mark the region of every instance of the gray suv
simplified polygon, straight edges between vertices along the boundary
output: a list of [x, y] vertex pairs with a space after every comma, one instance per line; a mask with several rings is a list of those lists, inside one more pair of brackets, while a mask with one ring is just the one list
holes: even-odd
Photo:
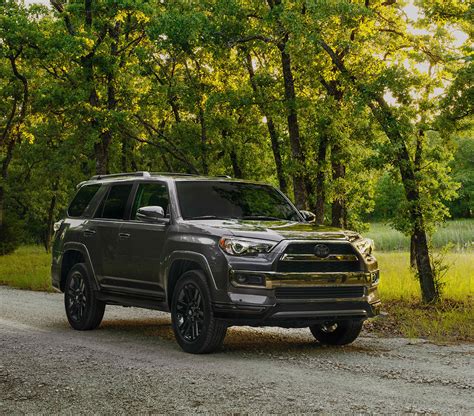
[[325, 227], [314, 223], [314, 215], [307, 211], [299, 211], [279, 190], [266, 184], [227, 178], [158, 173], [138, 172], [134, 173], [93, 176], [89, 181], [81, 183], [64, 219], [56, 223], [52, 259], [52, 285], [64, 293], [66, 315], [71, 326], [78, 330], [89, 330], [100, 326], [106, 304], [148, 308], [170, 312], [176, 340], [185, 352], [208, 353], [220, 347], [229, 326], [237, 325], [295, 327], [309, 327], [315, 338], [323, 344], [340, 345], [351, 343], [359, 334], [364, 320], [379, 314], [380, 302], [377, 290], [379, 275], [377, 263], [372, 254], [373, 243], [354, 232]]

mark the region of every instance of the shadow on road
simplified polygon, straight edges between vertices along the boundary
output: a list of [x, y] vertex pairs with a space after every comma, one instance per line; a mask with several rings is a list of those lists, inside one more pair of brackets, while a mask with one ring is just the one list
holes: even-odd
[[[276, 353], [320, 353], [328, 351], [360, 352], [364, 353], [374, 352], [374, 345], [369, 348], [357, 342], [355, 344], [343, 347], [325, 347], [314, 340], [308, 329], [300, 329], [294, 330], [290, 329], [270, 328], [230, 327], [224, 342], [224, 352], [246, 352], [271, 354]], [[151, 341], [158, 339], [176, 343], [169, 318], [148, 318], [146, 319], [108, 319], [102, 323], [100, 329], [114, 335], [127, 335], [145, 341], [148, 337]]]

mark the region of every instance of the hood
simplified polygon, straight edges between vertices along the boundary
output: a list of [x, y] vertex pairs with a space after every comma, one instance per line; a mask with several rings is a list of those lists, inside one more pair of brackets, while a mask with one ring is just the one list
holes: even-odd
[[264, 221], [230, 219], [226, 220], [208, 220], [204, 221], [200, 220], [190, 221], [186, 221], [187, 224], [200, 228], [205, 232], [220, 236], [229, 235], [251, 238], [259, 238], [274, 241], [280, 241], [285, 239], [302, 240], [326, 239], [331, 240], [344, 239], [350, 241], [356, 240], [359, 236], [356, 232], [320, 225], [309, 223], [282, 221]]

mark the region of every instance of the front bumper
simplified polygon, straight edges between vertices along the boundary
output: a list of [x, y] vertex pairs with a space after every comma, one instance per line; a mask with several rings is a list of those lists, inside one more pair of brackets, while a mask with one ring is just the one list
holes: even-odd
[[[236, 325], [303, 327], [314, 323], [332, 320], [353, 319], [363, 320], [380, 314], [381, 304], [377, 289], [379, 275], [378, 271], [348, 273], [290, 273], [243, 271], [234, 271], [230, 273], [262, 275], [265, 279], [265, 286], [238, 285], [230, 276], [233, 283], [229, 285], [228, 295], [231, 303], [214, 303], [214, 312], [216, 317], [227, 320]], [[282, 299], [277, 293], [279, 288], [295, 288], [296, 298], [286, 295]], [[330, 294], [325, 296], [318, 295], [318, 289]], [[356, 289], [357, 296], [351, 297], [352, 289]], [[336, 293], [345, 293], [339, 298]]]

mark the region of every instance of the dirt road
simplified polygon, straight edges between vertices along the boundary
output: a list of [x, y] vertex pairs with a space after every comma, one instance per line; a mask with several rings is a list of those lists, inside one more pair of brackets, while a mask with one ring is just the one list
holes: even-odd
[[474, 345], [439, 346], [419, 340], [362, 336], [353, 345], [342, 348], [322, 347], [313, 340], [308, 330], [234, 328], [230, 329], [222, 352], [204, 356], [193, 356], [181, 352], [174, 340], [168, 315], [134, 308], [108, 307], [101, 327], [97, 331], [79, 332], [69, 329], [63, 310], [62, 295], [22, 291], [0, 287], [0, 414], [47, 413], [98, 413], [102, 414], [147, 413], [319, 413], [323, 414], [360, 413], [474, 414]]

